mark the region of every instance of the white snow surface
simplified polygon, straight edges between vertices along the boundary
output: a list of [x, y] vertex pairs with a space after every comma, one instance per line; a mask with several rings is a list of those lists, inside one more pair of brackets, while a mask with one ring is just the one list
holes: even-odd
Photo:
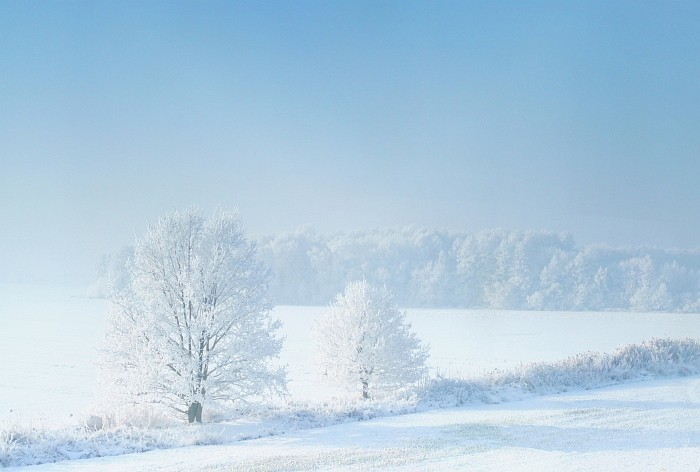
[[[0, 319], [3, 323], [0, 362], [0, 419], [43, 424], [71, 423], [93, 405], [97, 387], [97, 351], [104, 336], [108, 304], [105, 300], [83, 298], [84, 288], [7, 284], [0, 284]], [[437, 372], [449, 377], [478, 377], [495, 369], [508, 369], [532, 362], [552, 362], [583, 352], [610, 352], [620, 346], [656, 338], [700, 338], [700, 325], [697, 314], [659, 313], [555, 312], [440, 309], [407, 309], [407, 318], [420, 339], [431, 346], [428, 363], [433, 375]], [[291, 398], [301, 401], [325, 401], [341, 392], [320, 383], [312, 363], [313, 349], [311, 334], [313, 323], [327, 312], [328, 307], [275, 307], [273, 315], [284, 323], [280, 333], [285, 337], [280, 362], [288, 366], [289, 391]]]
[[[600, 370], [610, 359], [591, 356], [598, 363], [589, 370], [586, 356], [557, 362], [587, 351], [613, 352], [617, 347], [656, 338], [700, 338], [700, 324], [693, 314], [510, 312], [487, 310], [408, 310], [408, 318], [419, 337], [432, 348], [428, 364], [433, 375], [462, 378], [435, 382], [428, 402], [398, 401], [391, 403], [353, 403], [331, 387], [319, 383], [312, 362], [311, 328], [327, 307], [277, 307], [272, 316], [282, 319], [285, 342], [279, 362], [289, 365], [289, 404], [278, 400], [272, 409], [225, 423], [163, 428], [86, 431], [74, 427], [92, 410], [97, 386], [95, 362], [105, 327], [106, 301], [80, 297], [80, 289], [0, 284], [3, 341], [0, 345], [0, 441], [15, 433], [28, 439], [0, 447], [0, 464], [24, 464], [60, 460], [64, 461], [34, 467], [38, 470], [348, 470], [607, 470], [696, 471], [700, 466], [700, 383], [697, 358], [688, 369], [682, 362], [668, 370], [655, 358], [644, 364], [655, 368], [634, 370], [636, 350], [622, 354], [623, 370]], [[592, 374], [582, 382], [580, 377], [565, 378], [570, 365]], [[65, 461], [99, 455], [122, 454], [150, 450], [140, 454]], [[551, 363], [542, 367], [527, 366], [530, 362]], [[434, 409], [461, 403], [461, 408]], [[636, 383], [608, 386], [623, 381]], [[22, 451], [35, 456], [22, 458]], [[600, 390], [582, 390], [608, 385]]]
[[700, 465], [700, 376], [643, 382], [587, 391], [547, 396], [518, 402], [443, 409], [300, 431], [225, 445], [197, 446], [127, 455], [47, 464], [21, 469], [28, 471], [80, 472], [85, 471], [193, 471], [383, 470], [406, 471], [412, 470], [529, 471], [696, 471]]

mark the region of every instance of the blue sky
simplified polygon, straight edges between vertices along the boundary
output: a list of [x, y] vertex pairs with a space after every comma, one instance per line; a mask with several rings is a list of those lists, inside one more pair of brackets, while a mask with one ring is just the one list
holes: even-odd
[[153, 2], [21, 1], [0, 0], [0, 216], [3, 226], [0, 253], [0, 280], [90, 280], [99, 256], [129, 243], [160, 215], [172, 209], [195, 204], [205, 209], [238, 207], [249, 233], [268, 233], [309, 225], [322, 232], [413, 224], [453, 230], [508, 229], [547, 229], [571, 232], [579, 243], [699, 248], [700, 93], [700, 4], [688, 1], [574, 2], [376, 2]]

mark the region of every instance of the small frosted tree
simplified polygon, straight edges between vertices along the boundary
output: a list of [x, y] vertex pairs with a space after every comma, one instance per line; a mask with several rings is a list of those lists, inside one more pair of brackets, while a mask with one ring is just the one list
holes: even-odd
[[281, 325], [269, 317], [270, 306], [266, 300], [269, 273], [256, 259], [254, 246], [247, 242], [237, 217], [223, 212], [205, 220], [195, 209], [170, 213], [148, 228], [146, 235], [136, 243], [129, 267], [129, 282], [125, 288], [113, 291], [111, 298], [113, 305], [110, 315], [103, 359], [103, 370], [113, 395], [124, 401], [136, 404], [163, 404], [188, 417], [190, 422], [201, 421], [202, 409], [207, 404], [231, 404], [262, 393], [283, 391], [285, 383], [284, 369], [271, 367], [268, 360], [278, 356], [282, 341], [273, 334]]
[[369, 398], [377, 392], [386, 393], [418, 381], [427, 371], [425, 364], [429, 351], [410, 330], [410, 325], [405, 320], [405, 314], [394, 305], [391, 294], [386, 288], [378, 289], [371, 286], [365, 281], [351, 282], [342, 294], [337, 296], [327, 316], [318, 321], [314, 328], [317, 368], [330, 382], [352, 390], [361, 389], [363, 398]]

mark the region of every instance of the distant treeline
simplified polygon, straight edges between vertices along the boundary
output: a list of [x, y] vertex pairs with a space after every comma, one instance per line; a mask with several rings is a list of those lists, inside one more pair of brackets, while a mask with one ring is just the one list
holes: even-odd
[[[327, 305], [350, 281], [364, 279], [374, 285], [386, 285], [393, 293], [398, 304], [408, 307], [448, 307], [549, 310], [615, 310], [700, 312], [700, 252], [641, 248], [577, 247], [570, 235], [544, 231], [509, 232], [496, 230], [473, 233], [454, 233], [416, 228], [404, 228], [323, 235], [307, 230], [257, 238], [259, 256], [273, 271], [271, 294], [275, 304], [306, 305]], [[119, 285], [125, 282], [124, 265], [130, 254], [129, 247], [104, 259], [94, 290], [96, 295], [104, 294], [108, 279]]]

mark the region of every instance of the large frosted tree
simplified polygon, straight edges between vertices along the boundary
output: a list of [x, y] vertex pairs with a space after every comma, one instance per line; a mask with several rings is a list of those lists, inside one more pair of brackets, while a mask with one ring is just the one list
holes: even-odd
[[387, 393], [417, 381], [427, 372], [425, 362], [428, 356], [428, 350], [410, 330], [410, 325], [405, 320], [405, 314], [394, 305], [390, 292], [385, 288], [380, 289], [370, 286], [365, 280], [350, 283], [331, 305], [327, 316], [318, 321], [314, 330], [316, 350], [316, 362], [320, 372], [331, 382], [352, 390], [361, 391], [363, 398], [369, 398], [377, 393]]
[[271, 320], [266, 296], [269, 278], [268, 271], [256, 259], [255, 246], [247, 242], [237, 217], [224, 212], [205, 219], [194, 209], [169, 213], [148, 229], [144, 237], [137, 241], [129, 268], [129, 282], [126, 287], [112, 292], [113, 307], [110, 316], [103, 363], [114, 392], [126, 401], [136, 403], [160, 403], [188, 416], [189, 421], [201, 421], [202, 408], [208, 404], [231, 404], [249, 397], [285, 389], [285, 374], [282, 368], [273, 368], [269, 361], [278, 355], [282, 340], [274, 336], [280, 322]]

